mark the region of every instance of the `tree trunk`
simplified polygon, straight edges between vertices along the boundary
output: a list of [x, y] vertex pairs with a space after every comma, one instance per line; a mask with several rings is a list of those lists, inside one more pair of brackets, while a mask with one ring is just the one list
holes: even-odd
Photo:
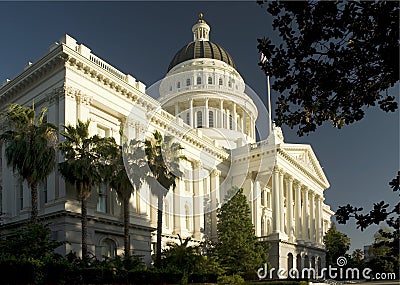
[[81, 221], [82, 241], [82, 259], [87, 259], [88, 255], [87, 242], [87, 198], [82, 195], [81, 202]]
[[124, 197], [123, 200], [123, 208], [124, 214], [123, 212], [124, 231], [124, 251], [125, 257], [129, 257], [130, 255], [130, 240], [129, 236], [130, 224], [130, 214], [129, 203], [130, 197]]
[[37, 184], [32, 184], [30, 185], [31, 191], [31, 222], [32, 224], [36, 224], [37, 223], [38, 213], [38, 195]]
[[156, 259], [155, 266], [159, 268], [160, 266], [161, 268], [161, 246], [162, 228], [162, 224], [163, 204], [163, 198], [161, 194], [162, 193], [159, 193], [158, 197], [158, 201], [157, 220], [157, 232], [156, 251]]

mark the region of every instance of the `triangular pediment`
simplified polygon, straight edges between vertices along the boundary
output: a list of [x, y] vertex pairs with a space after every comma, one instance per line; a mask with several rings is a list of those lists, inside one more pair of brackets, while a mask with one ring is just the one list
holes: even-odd
[[298, 164], [307, 171], [307, 172], [315, 177], [328, 187], [329, 183], [319, 162], [311, 146], [304, 144], [285, 144], [287, 143], [281, 145], [281, 149], [297, 164]]

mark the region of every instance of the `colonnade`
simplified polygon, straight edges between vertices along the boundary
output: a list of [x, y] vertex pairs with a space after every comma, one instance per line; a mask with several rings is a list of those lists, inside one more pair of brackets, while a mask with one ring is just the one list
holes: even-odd
[[[223, 128], [241, 132], [252, 138], [255, 138], [255, 118], [247, 111], [235, 102], [230, 101], [226, 101], [222, 99], [206, 98], [193, 100], [193, 98], [188, 100], [188, 105], [181, 107], [182, 102], [176, 102], [174, 105], [174, 115], [177, 116], [181, 114], [183, 121], [194, 128], [200, 127], [211, 128]], [[199, 112], [201, 112], [199, 117]]]

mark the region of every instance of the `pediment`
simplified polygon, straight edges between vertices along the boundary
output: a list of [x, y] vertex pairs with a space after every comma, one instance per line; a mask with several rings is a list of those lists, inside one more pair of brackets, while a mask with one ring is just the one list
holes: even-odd
[[301, 166], [310, 174], [317, 178], [324, 184], [328, 187], [329, 183], [321, 166], [311, 146], [303, 144], [284, 144], [280, 146], [284, 153], [286, 154], [294, 161]]

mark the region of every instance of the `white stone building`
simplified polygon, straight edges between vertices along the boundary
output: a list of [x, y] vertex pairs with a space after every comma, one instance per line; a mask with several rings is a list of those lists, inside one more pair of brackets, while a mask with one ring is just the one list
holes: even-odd
[[[128, 137], [144, 139], [157, 129], [165, 135], [172, 135], [182, 144], [187, 160], [181, 164], [184, 175], [174, 191], [170, 190], [164, 201], [163, 242], [176, 239], [178, 233], [183, 237], [192, 236], [194, 241], [200, 241], [205, 235], [216, 238], [216, 209], [224, 200], [225, 192], [233, 186], [242, 187], [248, 197], [257, 237], [271, 243], [270, 260], [274, 268], [288, 268], [320, 267], [325, 263], [322, 237], [330, 225], [330, 219], [333, 213], [324, 202], [324, 191], [330, 186], [310, 145], [285, 143], [280, 128], [275, 127], [267, 140], [257, 142], [255, 126], [259, 110], [245, 91], [245, 83], [236, 68], [233, 60], [226, 50], [209, 40], [210, 28], [201, 16], [192, 29], [194, 40], [179, 50], [171, 62], [165, 77], [155, 88], [160, 95], [157, 100], [149, 96], [145, 85], [93, 54], [89, 48], [66, 35], [40, 60], [27, 66], [23, 72], [0, 88], [0, 111], [4, 111], [11, 102], [30, 106], [34, 100], [36, 108], [48, 107], [47, 120], [59, 126], [76, 123], [78, 119], [83, 120], [91, 119], [90, 133], [111, 136], [120, 142], [119, 129], [122, 124]], [[47, 182], [40, 186], [39, 201], [39, 218], [49, 223], [55, 239], [70, 241], [59, 250], [63, 255], [71, 251], [80, 252], [80, 205], [73, 186], [66, 184], [56, 169], [48, 178]], [[99, 185], [91, 195], [88, 212], [89, 220], [89, 250], [100, 258], [104, 255], [112, 256], [123, 252], [123, 233], [121, 209], [114, 190]], [[10, 231], [29, 218], [30, 192], [27, 186], [7, 167], [3, 144], [1, 154], [0, 194], [3, 230]], [[148, 264], [155, 239], [156, 216], [155, 199], [147, 187], [142, 187], [139, 193], [133, 193], [131, 200], [131, 222], [130, 239], [133, 252], [143, 256]]]

